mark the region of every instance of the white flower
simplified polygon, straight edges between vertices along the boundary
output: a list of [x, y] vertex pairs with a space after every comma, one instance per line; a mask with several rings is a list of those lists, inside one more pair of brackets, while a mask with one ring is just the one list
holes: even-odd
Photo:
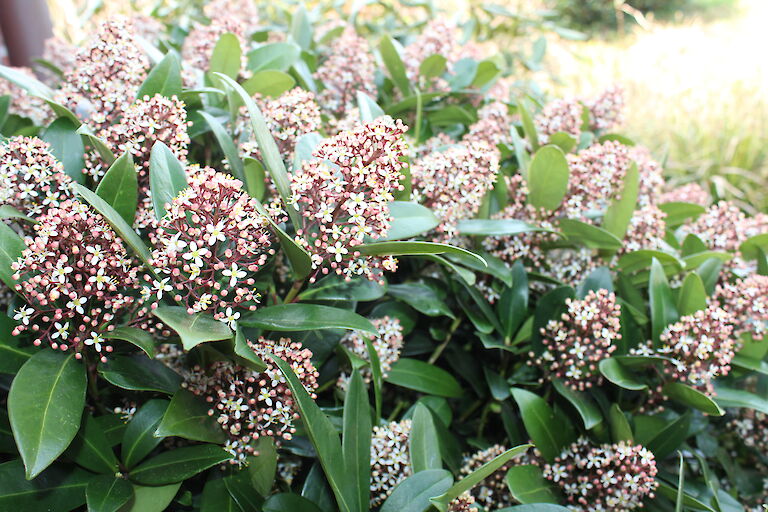
[[89, 282], [92, 282], [96, 284], [97, 289], [102, 290], [106, 284], [112, 283], [110, 277], [105, 275], [103, 268], [99, 268], [96, 275], [89, 277]]
[[169, 278], [165, 278], [160, 281], [155, 280], [153, 284], [155, 289], [157, 293], [158, 300], [162, 299], [163, 293], [166, 292], [170, 292], [174, 289], [169, 283], [168, 285]]
[[67, 302], [66, 307], [74, 310], [80, 314], [84, 314], [84, 310], [83, 306], [87, 300], [86, 298], [76, 296], [75, 298]]
[[197, 242], [190, 242], [189, 247], [190, 251], [182, 255], [182, 257], [187, 260], [191, 260], [197, 267], [202, 267], [203, 263], [203, 259], [202, 258], [207, 256], [211, 252], [206, 248], [202, 247], [198, 247]]
[[51, 339], [61, 338], [62, 340], [66, 340], [69, 334], [68, 330], [69, 326], [69, 322], [65, 322], [63, 325], [55, 321], [54, 326], [56, 330], [51, 336]]
[[237, 320], [241, 317], [240, 313], [235, 311], [230, 307], [228, 307], [225, 312], [225, 317], [221, 318], [220, 321], [229, 325], [231, 329], [235, 329]]
[[326, 251], [334, 255], [335, 255], [335, 262], [342, 262], [343, 256], [349, 252], [347, 248], [343, 246], [341, 242], [336, 242], [333, 246], [329, 246]]
[[236, 284], [238, 279], [244, 278], [247, 274], [244, 270], [239, 270], [236, 263], [232, 263], [231, 267], [229, 269], [225, 269], [222, 273], [225, 277], [230, 277], [229, 284], [230, 287], [234, 287]]
[[97, 333], [91, 331], [91, 338], [84, 341], [85, 345], [93, 346], [97, 352], [101, 352], [102, 348], [102, 344], [104, 341], [103, 337]]
[[72, 272], [74, 268], [67, 266], [62, 266], [62, 263], [60, 263], [52, 270], [52, 280], [57, 281], [60, 283], [65, 283], [66, 279], [66, 275]]
[[218, 241], [225, 241], [225, 237], [223, 232], [224, 226], [224, 221], [219, 221], [216, 225], [210, 224], [206, 226], [206, 230], [208, 233], [207, 237], [207, 241], [209, 245], [214, 245]]
[[23, 307], [23, 306], [16, 310], [13, 319], [17, 321], [21, 321], [22, 325], [29, 325], [29, 321], [31, 316], [35, 309], [28, 307]]
[[90, 246], [86, 247], [86, 251], [91, 255], [90, 263], [94, 265], [103, 259], [103, 253], [99, 245], [94, 246]]

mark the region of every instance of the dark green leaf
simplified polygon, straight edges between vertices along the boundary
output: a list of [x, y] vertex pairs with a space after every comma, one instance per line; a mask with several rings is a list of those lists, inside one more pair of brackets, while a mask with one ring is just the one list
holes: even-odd
[[612, 438], [614, 442], [627, 441], [633, 441], [633, 433], [628, 421], [624, 413], [618, 405], [619, 404], [613, 404], [609, 411], [609, 418], [611, 429]]
[[114, 474], [118, 467], [118, 461], [105, 434], [100, 425], [90, 414], [86, 414], [83, 419], [82, 426], [66, 451], [66, 456], [81, 466], [98, 473]]
[[351, 311], [322, 305], [293, 303], [266, 307], [244, 315], [240, 322], [242, 326], [256, 327], [276, 331], [294, 331], [324, 329], [341, 329], [358, 330], [375, 334], [376, 330], [369, 320]]
[[147, 77], [138, 90], [136, 97], [140, 99], [147, 97], [152, 97], [159, 94], [168, 98], [181, 95], [182, 89], [182, 84], [181, 69], [178, 56], [172, 51], [167, 53], [163, 59], [150, 71]]
[[89, 479], [94, 475], [75, 466], [55, 464], [44, 471], [32, 480], [26, 480], [24, 468], [20, 460], [13, 460], [0, 465], [0, 510], [24, 512], [36, 512], [40, 511], [53, 512], [66, 512], [76, 509], [85, 503], [85, 492]]
[[207, 469], [230, 459], [231, 455], [218, 446], [208, 445], [198, 445], [180, 448], [170, 451], [164, 452], [144, 462], [130, 472], [130, 479], [139, 484], [157, 486], [180, 482], [197, 474]]
[[170, 403], [168, 400], [153, 399], [141, 406], [129, 423], [125, 431], [121, 448], [121, 458], [127, 468], [132, 468], [145, 457], [164, 439], [154, 435]]
[[435, 469], [442, 469], [440, 453], [440, 447], [433, 417], [429, 409], [424, 404], [416, 404], [412, 418], [412, 427], [409, 439], [409, 451], [413, 472], [416, 473], [426, 470]]
[[519, 407], [525, 428], [536, 446], [546, 460], [551, 461], [559, 454], [563, 447], [573, 440], [573, 431], [568, 419], [557, 413], [540, 397], [533, 393], [519, 388], [512, 388], [512, 394]]
[[20, 236], [4, 222], [0, 222], [0, 278], [9, 288], [14, 289], [17, 282], [12, 279], [13, 271], [11, 266], [21, 255], [26, 246]]
[[274, 441], [270, 436], [262, 436], [256, 442], [255, 450], [259, 454], [252, 458], [247, 470], [251, 483], [255, 489], [260, 495], [265, 496], [269, 495], [272, 489], [275, 478], [277, 466], [277, 452]]
[[463, 395], [464, 391], [454, 377], [443, 369], [419, 360], [407, 358], [400, 358], [392, 367], [385, 379], [388, 383], [429, 394], [447, 397], [459, 397]]
[[104, 333], [104, 338], [126, 341], [136, 346], [146, 353], [148, 357], [153, 358], [155, 355], [155, 347], [153, 337], [148, 333], [140, 329], [131, 327], [120, 327]]
[[317, 282], [316, 285], [306, 290], [299, 296], [301, 300], [326, 301], [373, 301], [383, 297], [387, 290], [386, 286], [380, 284], [376, 281], [372, 281], [366, 278], [354, 278], [349, 281], [338, 276], [331, 275]]
[[564, 384], [562, 380], [556, 379], [552, 381], [554, 388], [567, 400], [573, 405], [581, 417], [585, 428], [589, 430], [600, 424], [603, 418], [597, 405], [593, 400], [589, 393], [582, 392], [574, 390]]
[[156, 219], [160, 220], [166, 213], [166, 204], [170, 204], [177, 195], [188, 186], [185, 170], [182, 164], [166, 145], [157, 140], [151, 150], [149, 171], [152, 202]]
[[129, 225], [133, 225], [138, 198], [137, 174], [130, 153], [126, 152], [114, 162], [100, 181], [95, 193], [114, 209]]
[[315, 512], [322, 512], [320, 508], [312, 502], [305, 498], [297, 494], [289, 493], [279, 493], [270, 496], [264, 504], [262, 508], [263, 512], [284, 512], [288, 511]]
[[84, 165], [84, 155], [85, 149], [81, 137], [77, 131], [79, 125], [69, 119], [64, 117], [60, 117], [51, 123], [44, 131], [41, 138], [51, 145], [51, 153], [62, 163], [65, 173], [76, 182], [81, 183], [85, 182]]
[[747, 391], [740, 390], [722, 387], [717, 387], [715, 399], [718, 404], [722, 407], [728, 407], [754, 409], [768, 415], [768, 400], [765, 398]]
[[600, 361], [599, 366], [600, 373], [609, 381], [616, 385], [625, 389], [634, 390], [643, 390], [648, 387], [615, 358], [608, 358]]
[[210, 127], [230, 166], [235, 177], [245, 183], [245, 176], [244, 165], [233, 140], [219, 121], [205, 111], [200, 110], [199, 114], [207, 123]]
[[430, 254], [459, 254], [475, 258], [482, 264], [486, 264], [482, 257], [470, 251], [447, 244], [432, 242], [408, 241], [385, 241], [355, 246], [355, 249], [364, 255], [389, 255], [396, 256]]
[[535, 226], [520, 220], [514, 219], [468, 219], [459, 221], [457, 229], [463, 235], [494, 236], [501, 236], [512, 235], [530, 232], [552, 232], [551, 230]]
[[570, 240], [580, 245], [594, 249], [617, 250], [622, 247], [622, 241], [611, 233], [599, 227], [580, 221], [572, 219], [561, 219], [559, 226], [563, 234]]
[[265, 363], [248, 344], [244, 334], [240, 328], [237, 328], [235, 336], [235, 341], [234, 350], [236, 355], [243, 359], [243, 365], [247, 366], [253, 370], [259, 372], [263, 371], [266, 367]]
[[721, 416], [726, 413], [716, 402], [703, 393], [687, 385], [677, 382], [672, 382], [667, 384], [663, 388], [663, 393], [679, 403], [692, 407], [706, 414], [717, 416]]
[[25, 362], [34, 354], [40, 350], [30, 345], [22, 344], [19, 336], [11, 336], [16, 323], [3, 313], [0, 313], [0, 373], [16, 374]]
[[164, 512], [173, 499], [182, 483], [175, 483], [169, 485], [152, 487], [133, 485], [134, 496], [120, 512]]
[[108, 475], [104, 475], [93, 478], [88, 484], [86, 491], [86, 495], [88, 508], [88, 512], [117, 512], [124, 505], [130, 501], [133, 495], [133, 489], [131, 484], [127, 480]]
[[447, 491], [453, 483], [453, 478], [450, 472], [440, 469], [432, 469], [413, 474], [402, 481], [395, 487], [392, 493], [382, 506], [380, 512], [422, 512], [431, 506], [430, 498], [441, 495]]
[[558, 496], [553, 485], [543, 477], [542, 470], [538, 466], [527, 464], [525, 465], [516, 465], [510, 468], [506, 477], [506, 481], [512, 496], [519, 502], [523, 504], [532, 503], [559, 503]]
[[653, 452], [657, 460], [662, 460], [679, 448], [688, 436], [691, 423], [691, 415], [689, 411], [673, 421], [667, 423], [665, 427], [649, 441], [644, 445]]
[[342, 452], [344, 459], [345, 470], [351, 478], [350, 487], [356, 491], [349, 494], [350, 499], [353, 499], [352, 506], [355, 510], [367, 510], [370, 497], [370, 476], [371, 466], [370, 462], [372, 427], [370, 409], [367, 393], [359, 371], [353, 371], [345, 398], [343, 417], [343, 433]]
[[660, 335], [668, 325], [678, 320], [679, 316], [674, 304], [674, 300], [663, 268], [659, 262], [654, 258], [651, 267], [649, 282], [649, 294], [651, 317], [653, 342], [658, 344]]
[[99, 374], [106, 380], [114, 385], [124, 389], [135, 390], [155, 391], [163, 393], [172, 394], [179, 388], [182, 380], [178, 374], [159, 361], [147, 358], [142, 353], [131, 356], [113, 356], [105, 363], [100, 363], [98, 367]]
[[498, 311], [504, 330], [504, 335], [505, 339], [510, 339], [518, 329], [528, 314], [528, 305], [529, 295], [527, 274], [522, 262], [518, 261], [513, 266], [511, 270], [513, 283], [511, 287], [506, 288], [502, 294], [498, 304]]
[[151, 312], [175, 331], [179, 336], [185, 349], [189, 350], [202, 343], [231, 339], [233, 334], [230, 328], [224, 323], [214, 319], [212, 315], [204, 313], [188, 314], [186, 308], [178, 306], [160, 306]]
[[208, 413], [210, 407], [202, 398], [197, 397], [187, 390], [179, 390], [174, 395], [164, 414], [160, 423], [153, 435], [157, 437], [164, 437], [175, 436], [196, 441], [215, 443], [223, 443], [226, 437], [220, 425]]
[[444, 315], [453, 318], [454, 316], [452, 312], [445, 303], [438, 295], [436, 291], [427, 285], [422, 283], [403, 283], [405, 284], [391, 285], [388, 290], [389, 295], [404, 302], [424, 314], [430, 316], [437, 316]]

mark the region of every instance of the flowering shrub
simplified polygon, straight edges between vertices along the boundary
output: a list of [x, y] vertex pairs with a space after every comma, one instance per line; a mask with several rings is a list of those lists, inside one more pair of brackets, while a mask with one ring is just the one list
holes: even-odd
[[[541, 42], [531, 56], [527, 40], [554, 28], [490, 5], [471, 9], [470, 19], [455, 24], [423, 3], [359, 5], [349, 14], [321, 1], [311, 10], [239, 0], [216, 0], [203, 7], [98, 22], [79, 48], [57, 39], [48, 43], [46, 74], [0, 66], [0, 371], [3, 383], [0, 429], [0, 510], [152, 510], [318, 511], [601, 511], [754, 510], [767, 500], [766, 384], [768, 261], [768, 218], [696, 185], [670, 186], [655, 156], [620, 132], [624, 97], [619, 84], [585, 97], [550, 98], [523, 79], [540, 61]], [[501, 29], [525, 36], [499, 48], [493, 36]]]

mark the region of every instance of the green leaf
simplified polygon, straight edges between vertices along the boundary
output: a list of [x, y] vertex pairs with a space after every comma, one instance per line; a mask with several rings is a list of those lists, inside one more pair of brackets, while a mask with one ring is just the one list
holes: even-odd
[[146, 461], [131, 471], [129, 476], [131, 480], [139, 484], [157, 486], [180, 482], [197, 474], [207, 469], [230, 459], [231, 455], [218, 446], [208, 445], [199, 445], [179, 448], [171, 451], [164, 452]]
[[419, 72], [420, 76], [426, 79], [430, 79], [439, 77], [445, 72], [447, 61], [445, 57], [439, 54], [433, 54], [423, 60], [419, 67]]
[[379, 419], [381, 416], [382, 402], [382, 397], [383, 375], [381, 367], [380, 359], [371, 339], [366, 337], [365, 342], [368, 356], [370, 361], [369, 365], [371, 370], [372, 382], [374, 392], [375, 408], [375, 413], [374, 418]]
[[512, 388], [512, 394], [519, 407], [525, 427], [531, 439], [547, 461], [552, 461], [568, 443], [572, 441], [573, 435], [572, 428], [567, 419], [556, 413], [542, 398], [531, 392], [517, 388]]
[[148, 333], [140, 329], [131, 327], [119, 327], [104, 334], [104, 338], [126, 341], [136, 346], [146, 353], [149, 358], [154, 358], [155, 354], [155, 345], [152, 336]]
[[145, 403], [136, 413], [125, 430], [121, 447], [121, 457], [123, 462], [128, 469], [132, 468], [152, 451], [164, 439], [154, 435], [170, 403], [168, 400], [154, 399]]
[[255, 73], [259, 71], [270, 69], [284, 71], [289, 70], [294, 63], [299, 59], [301, 50], [297, 45], [291, 42], [277, 42], [263, 45], [249, 52], [248, 57], [248, 68]]
[[240, 71], [242, 51], [238, 38], [234, 34], [227, 32], [220, 36], [213, 50], [209, 63], [209, 71], [213, 73], [220, 73], [236, 79]]
[[274, 355], [270, 355], [285, 377], [294, 397], [309, 438], [317, 453], [325, 474], [336, 498], [339, 509], [343, 512], [353, 512], [358, 490], [355, 484], [346, 473], [341, 443], [339, 437], [333, 424], [314, 402], [289, 365], [282, 359]]
[[681, 270], [684, 266], [683, 262], [678, 259], [675, 255], [659, 251], [651, 250], [637, 250], [625, 254], [620, 257], [618, 261], [618, 267], [626, 273], [632, 273], [649, 268], [652, 264], [653, 260], [656, 259], [664, 266], [669, 266], [677, 270]]
[[88, 508], [88, 512], [117, 512], [124, 505], [130, 501], [133, 496], [133, 487], [127, 480], [108, 475], [104, 475], [93, 478], [88, 484], [86, 491], [86, 495]]
[[677, 309], [681, 315], [689, 315], [694, 313], [707, 307], [707, 296], [703, 281], [695, 272], [691, 272], [685, 278], [681, 287], [677, 305]]
[[245, 184], [245, 174], [244, 165], [234, 142], [221, 123], [205, 111], [199, 110], [199, 114], [207, 123], [210, 127], [229, 164], [234, 176]]
[[685, 405], [692, 407], [706, 414], [717, 416], [722, 416], [726, 413], [716, 402], [705, 394], [687, 385], [677, 382], [671, 382], [663, 386], [663, 393], [668, 396], [673, 400]]
[[447, 244], [432, 242], [408, 241], [386, 241], [359, 245], [354, 248], [364, 255], [380, 256], [387, 255], [397, 256], [410, 255], [435, 254], [459, 254], [475, 258], [480, 263], [485, 264], [485, 260], [480, 256], [470, 251]]
[[48, 98], [52, 98], [54, 94], [52, 89], [34, 77], [27, 74], [16, 68], [0, 65], [0, 76], [12, 83], [25, 90], [32, 95]]
[[90, 414], [86, 414], [84, 418], [80, 429], [64, 454], [79, 465], [97, 473], [114, 474], [118, 467], [118, 461], [106, 436], [100, 425]]
[[554, 211], [559, 207], [568, 189], [569, 171], [567, 160], [560, 147], [549, 145], [541, 148], [535, 153], [528, 170], [527, 183], [529, 189], [528, 202], [535, 207]]
[[[524, 133], [526, 138], [535, 152], [539, 148], [539, 142], [537, 132], [531, 115], [525, 104], [525, 100], [521, 98], [517, 102], [517, 107], [519, 115], [520, 115]], [[567, 179], [568, 174], [566, 174], [566, 183]], [[553, 210], [558, 206], [555, 206], [552, 210]], [[530, 190], [530, 183], [529, 185], [529, 192]]]
[[431, 506], [430, 498], [443, 494], [453, 485], [453, 477], [449, 471], [441, 469], [431, 469], [414, 474], [401, 481], [394, 489], [392, 493], [382, 506], [379, 512], [422, 512]]
[[618, 404], [613, 404], [609, 410], [609, 418], [611, 429], [612, 438], [614, 442], [627, 441], [633, 441], [633, 433], [628, 421], [624, 413], [621, 409]]
[[292, 15], [290, 31], [290, 38], [297, 43], [302, 50], [308, 50], [312, 42], [312, 29], [306, 9], [303, 4], [299, 4], [298, 8], [296, 8]]
[[255, 489], [260, 495], [265, 496], [269, 495], [273, 487], [277, 466], [277, 450], [273, 439], [268, 436], [262, 436], [256, 442], [255, 450], [258, 454], [252, 458], [247, 470], [250, 478], [251, 483]]
[[564, 384], [562, 380], [558, 379], [552, 380], [554, 388], [558, 391], [558, 393], [571, 403], [577, 411], [582, 419], [585, 428], [589, 430], [600, 424], [603, 419], [599, 408], [592, 398], [589, 393], [582, 392], [574, 390]]
[[433, 288], [423, 283], [402, 283], [404, 284], [391, 285], [388, 290], [388, 294], [392, 297], [404, 302], [423, 314], [430, 316], [438, 316], [443, 315], [454, 318], [453, 313]]
[[471, 83], [471, 87], [480, 88], [489, 83], [498, 76], [500, 71], [496, 63], [491, 60], [483, 60], [478, 63], [478, 67], [472, 82]]
[[[385, 115], [385, 113], [377, 103], [372, 98], [362, 91], [357, 91], [356, 95], [358, 107], [360, 114], [360, 121], [365, 123], [372, 121], [377, 118]], [[390, 202], [390, 208], [393, 206]]]
[[8, 117], [11, 100], [11, 96], [7, 94], [0, 96], [0, 131], [5, 123]]
[[658, 461], [662, 460], [679, 448], [688, 436], [691, 423], [691, 414], [688, 410], [687, 412], [673, 421], [667, 423], [665, 427], [661, 430], [649, 441], [644, 445], [651, 450]]
[[344, 459], [345, 470], [351, 478], [350, 487], [357, 492], [349, 492], [350, 498], [354, 498], [353, 508], [362, 511], [368, 508], [370, 497], [370, 476], [371, 466], [370, 462], [372, 427], [370, 409], [367, 393], [361, 377], [359, 371], [353, 371], [345, 399], [343, 417], [343, 431], [342, 452]]
[[406, 201], [394, 201], [389, 203], [390, 213], [393, 218], [388, 232], [386, 238], [379, 240], [396, 240], [412, 238], [423, 234], [433, 229], [439, 224], [439, 220], [431, 210], [417, 203]]
[[66, 354], [46, 349], [32, 356], [22, 367], [14, 379], [8, 395], [8, 408], [10, 423], [19, 452], [24, 462], [27, 478], [32, 479], [39, 474], [64, 452], [79, 430], [82, 412], [85, 403], [86, 375], [84, 364], [76, 360], [73, 354]]
[[454, 377], [449, 373], [438, 367], [419, 360], [407, 358], [401, 358], [391, 368], [385, 381], [392, 384], [424, 393], [452, 398], [463, 396], [464, 391]]
[[12, 332], [16, 324], [13, 320], [3, 313], [0, 313], [0, 373], [16, 374], [26, 361], [40, 350], [30, 345], [22, 344], [20, 336], [12, 336]]
[[679, 460], [679, 469], [678, 486], [676, 499], [675, 512], [683, 512], [684, 496], [685, 467], [685, 463], [682, 452], [678, 452]]
[[551, 230], [535, 226], [520, 220], [514, 219], [468, 219], [459, 221], [457, 229], [463, 235], [492, 236], [498, 236], [513, 235], [531, 232], [554, 232]]
[[510, 339], [518, 329], [528, 314], [528, 305], [529, 295], [527, 274], [521, 260], [513, 265], [511, 270], [513, 283], [512, 286], [506, 288], [499, 300], [497, 310], [503, 326], [504, 330], [503, 334], [506, 339]]
[[619, 239], [623, 239], [630, 224], [636, 208], [639, 189], [639, 174], [636, 162], [632, 162], [625, 175], [622, 189], [617, 198], [614, 198], [604, 215], [602, 225], [604, 229], [613, 234]]
[[492, 474], [513, 458], [526, 452], [533, 445], [520, 445], [504, 452], [463, 478], [457, 482], [443, 494], [429, 500], [436, 508], [442, 512], [446, 512], [451, 501], [467, 491], [468, 491]]
[[664, 271], [659, 261], [654, 258], [651, 267], [649, 282], [649, 298], [651, 314], [652, 332], [653, 341], [657, 344], [659, 341], [659, 337], [666, 327], [678, 320], [679, 316], [675, 306], [673, 296]]
[[166, 212], [166, 204], [170, 204], [179, 193], [188, 186], [185, 170], [182, 164], [166, 145], [157, 140], [151, 149], [149, 170], [150, 180], [150, 187], [154, 212], [157, 220], [162, 219]]
[[138, 197], [137, 173], [130, 153], [126, 152], [113, 163], [100, 181], [95, 193], [108, 204], [125, 220], [127, 224], [132, 225], [134, 221]]
[[739, 246], [739, 251], [743, 257], [749, 260], [757, 259], [758, 254], [758, 250], [768, 251], [768, 233], [765, 233], [756, 235], [749, 238]]
[[201, 398], [197, 397], [189, 391], [181, 389], [174, 394], [166, 410], [159, 425], [153, 435], [157, 437], [165, 437], [176, 436], [195, 441], [214, 443], [223, 443], [227, 438], [220, 426], [208, 413], [210, 406]]
[[234, 350], [235, 354], [241, 358], [244, 366], [247, 366], [253, 370], [261, 373], [266, 367], [265, 363], [248, 344], [245, 336], [239, 326], [236, 330]]
[[617, 250], [622, 248], [622, 241], [614, 235], [602, 228], [577, 220], [564, 218], [560, 220], [559, 227], [567, 239], [585, 247], [594, 249]]
[[334, 275], [330, 275], [317, 282], [315, 286], [309, 288], [300, 294], [299, 298], [303, 301], [307, 300], [320, 301], [373, 301], [378, 299], [385, 295], [387, 287], [378, 283], [377, 281], [372, 281], [366, 278], [354, 278], [348, 281], [344, 278]]
[[55, 464], [50, 467], [32, 480], [25, 479], [24, 467], [19, 459], [0, 464], [0, 510], [24, 512], [28, 511], [65, 512], [76, 509], [86, 502], [85, 491], [89, 480], [94, 475], [75, 466]]
[[577, 140], [571, 135], [565, 132], [556, 132], [549, 137], [549, 143], [558, 146], [566, 154], [573, 150], [577, 145]]
[[159, 361], [147, 358], [142, 353], [131, 356], [112, 355], [106, 363], [99, 363], [98, 372], [103, 378], [114, 385], [124, 389], [133, 390], [155, 391], [163, 393], [172, 394], [179, 388], [182, 380], [178, 374]]
[[34, 224], [38, 222], [30, 217], [20, 212], [16, 209], [11, 206], [6, 204], [7, 205], [0, 205], [0, 219], [16, 219]]
[[768, 415], [768, 400], [765, 398], [747, 391], [740, 390], [722, 387], [717, 387], [715, 399], [718, 404], [722, 407], [745, 408], [752, 409]]
[[[683, 500], [683, 504], [684, 506], [694, 510], [700, 510], [708, 512], [717, 512], [713, 508], [703, 503], [686, 492], [682, 492]], [[677, 500], [678, 495], [680, 494], [678, 488], [674, 487], [663, 480], [657, 479], [658, 485], [658, 489], [657, 493], [671, 500]]]
[[473, 123], [476, 119], [465, 109], [456, 105], [449, 105], [428, 115], [427, 117], [429, 122], [432, 126], [449, 126], [457, 124], [469, 125]]
[[110, 146], [101, 138], [94, 134], [88, 125], [82, 124], [77, 128], [76, 133], [86, 139], [88, 144], [92, 145], [92, 148], [107, 165], [111, 165], [116, 158]]
[[79, 125], [65, 117], [60, 117], [51, 123], [44, 131], [41, 138], [51, 146], [51, 152], [56, 159], [62, 163], [65, 173], [76, 182], [81, 183], [85, 182], [84, 165], [84, 155], [85, 149], [81, 137], [77, 131]]
[[681, 202], [670, 202], [668, 203], [660, 204], [659, 208], [668, 215], [665, 218], [665, 222], [668, 227], [675, 227], [681, 225], [689, 219], [694, 219], [706, 211], [706, 208], [698, 204]]
[[150, 487], [134, 485], [134, 496], [129, 502], [120, 512], [164, 512], [173, 499], [182, 483], [176, 483], [165, 486]]
[[[248, 110], [254, 135], [256, 139], [265, 165], [284, 203], [289, 205], [291, 196], [290, 187], [290, 182], [286, 168], [273, 137], [260, 110], [247, 92], [235, 81], [223, 74], [217, 73], [218, 77], [238, 94]], [[301, 226], [302, 222], [295, 208], [288, 207], [286, 210], [294, 226]]]
[[0, 280], [7, 285], [10, 289], [14, 289], [17, 283], [12, 277], [14, 272], [10, 266], [19, 258], [26, 247], [25, 243], [15, 231], [4, 222], [0, 222]]
[[76, 185], [77, 193], [96, 211], [103, 216], [106, 221], [121, 238], [133, 251], [146, 267], [152, 271], [152, 267], [148, 264], [151, 256], [149, 251], [141, 239], [115, 210], [107, 203], [96, 194], [80, 184]]
[[169, 51], [157, 65], [153, 67], [140, 87], [136, 96], [139, 99], [161, 95], [168, 98], [181, 95], [182, 91], [182, 85], [181, 68], [178, 56], [175, 52]]
[[537, 466], [530, 464], [524, 465], [516, 465], [511, 467], [506, 476], [506, 481], [512, 496], [518, 501], [523, 504], [546, 503], [559, 503], [558, 496], [553, 485], [543, 477], [542, 470]]
[[497, 510], [496, 512], [570, 512], [570, 509], [559, 505], [542, 503], [540, 504], [530, 504], [518, 505]]
[[261, 308], [253, 312], [244, 314], [239, 323], [244, 326], [257, 327], [274, 331], [299, 331], [321, 329], [338, 329], [358, 330], [374, 334], [378, 333], [370, 321], [352, 311], [322, 305], [310, 304], [291, 303]]
[[405, 66], [402, 60], [399, 49], [399, 44], [394, 41], [390, 35], [384, 35], [381, 40], [379, 50], [383, 61], [389, 73], [391, 79], [406, 98], [410, 92], [410, 87], [409, 80], [407, 76]]
[[297, 494], [291, 493], [277, 493], [269, 497], [264, 504], [262, 508], [262, 512], [283, 512], [290, 511], [313, 512], [323, 512], [316, 504]]
[[204, 313], [188, 314], [186, 308], [179, 306], [160, 306], [151, 312], [179, 335], [185, 350], [189, 350], [202, 343], [216, 341], [232, 339], [233, 334], [230, 328], [224, 323], [214, 319], [212, 315]]
[[626, 368], [615, 358], [608, 358], [600, 361], [599, 366], [600, 373], [609, 381], [622, 388], [637, 391], [647, 389], [647, 385], [642, 382]]
[[277, 97], [294, 87], [296, 82], [292, 76], [282, 71], [274, 70], [264, 70], [256, 73], [241, 86], [249, 95], [253, 96], [257, 94], [272, 97]]
[[428, 408], [423, 404], [417, 403], [412, 418], [412, 427], [409, 439], [409, 451], [413, 472], [416, 473], [426, 470], [435, 469], [442, 469], [439, 440], [433, 418], [432, 414]]

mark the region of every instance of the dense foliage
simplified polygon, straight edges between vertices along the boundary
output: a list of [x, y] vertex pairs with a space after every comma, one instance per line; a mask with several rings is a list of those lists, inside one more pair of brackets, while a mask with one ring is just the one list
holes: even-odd
[[506, 511], [756, 510], [765, 499], [768, 321], [768, 217], [748, 215], [697, 186], [667, 189], [661, 167], [645, 149], [619, 133], [623, 92], [615, 85], [588, 98], [543, 99], [520, 77], [541, 60], [544, 43], [499, 50], [487, 39], [504, 24], [532, 37], [555, 27], [548, 22], [524, 23], [499, 7], [483, 7], [465, 24], [425, 20], [421, 7], [356, 11], [345, 21], [330, 9], [270, 8], [268, 16], [246, 0], [215, 0], [206, 6], [203, 20], [107, 19], [76, 49], [52, 40], [42, 82], [28, 70], [0, 67], [0, 279], [4, 283], [0, 321], [0, 368], [5, 406], [0, 416], [0, 508], [4, 510], [199, 511]]

